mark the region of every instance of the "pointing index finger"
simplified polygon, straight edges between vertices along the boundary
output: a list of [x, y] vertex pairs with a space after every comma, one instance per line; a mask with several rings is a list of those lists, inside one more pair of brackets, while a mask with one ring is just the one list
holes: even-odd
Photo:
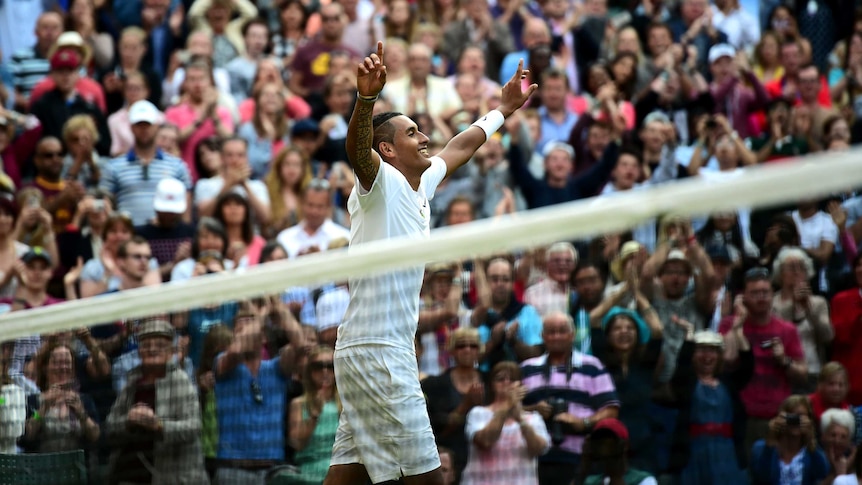
[[515, 79], [520, 80], [523, 72], [524, 62], [523, 58], [522, 57], [519, 61], [518, 67], [514, 77], [512, 78]]

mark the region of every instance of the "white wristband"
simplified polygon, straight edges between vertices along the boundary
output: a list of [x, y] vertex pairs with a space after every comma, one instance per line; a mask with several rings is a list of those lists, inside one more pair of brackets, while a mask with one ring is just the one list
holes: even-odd
[[499, 130], [503, 126], [505, 119], [504, 115], [498, 110], [491, 110], [486, 115], [475, 122], [471, 125], [481, 128], [486, 134], [486, 142], [490, 137], [490, 136]]

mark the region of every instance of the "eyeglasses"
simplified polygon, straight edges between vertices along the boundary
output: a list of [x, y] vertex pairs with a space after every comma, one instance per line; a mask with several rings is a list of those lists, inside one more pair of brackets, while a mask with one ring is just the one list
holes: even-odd
[[38, 156], [42, 158], [62, 158], [64, 154], [60, 151], [55, 151], [57, 152], [47, 152], [39, 153]]
[[252, 380], [250, 386], [251, 391], [254, 401], [258, 404], [263, 404], [263, 395], [262, 390], [259, 384], [256, 380]]
[[334, 363], [331, 361], [317, 361], [315, 362], [311, 362], [309, 365], [311, 371], [316, 372], [326, 369], [334, 372]]
[[478, 349], [479, 345], [476, 343], [459, 343], [454, 347], [457, 349], [469, 348], [472, 349]]
[[149, 254], [127, 254], [125, 258], [132, 259], [139, 261], [147, 261], [151, 259], [153, 255]]
[[314, 178], [308, 183], [307, 189], [314, 190], [325, 190], [327, 191], [331, 189], [331, 184], [327, 179], [319, 178]]

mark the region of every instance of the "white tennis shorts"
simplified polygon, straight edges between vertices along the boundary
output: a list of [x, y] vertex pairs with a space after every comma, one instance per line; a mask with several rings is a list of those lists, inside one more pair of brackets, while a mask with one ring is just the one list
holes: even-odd
[[377, 483], [427, 473], [441, 466], [423, 392], [418, 381], [418, 366], [414, 355], [401, 349], [378, 345], [352, 347], [336, 351], [334, 358], [335, 373], [338, 391], [343, 407], [334, 443], [331, 461], [332, 465], [357, 464], [364, 465], [373, 483]]

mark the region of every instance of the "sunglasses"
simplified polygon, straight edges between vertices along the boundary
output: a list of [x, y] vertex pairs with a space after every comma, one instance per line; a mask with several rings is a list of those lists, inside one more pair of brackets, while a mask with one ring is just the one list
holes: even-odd
[[63, 153], [59, 151], [55, 151], [57, 152], [47, 152], [39, 153], [38, 156], [44, 158], [61, 158], [63, 157]]
[[259, 384], [256, 380], [252, 380], [250, 386], [251, 391], [254, 401], [258, 404], [263, 404], [263, 397], [262, 390]]
[[475, 343], [458, 343], [460, 344], [456, 344], [455, 348], [458, 349], [469, 348], [474, 349], [478, 349], [479, 345]]
[[334, 363], [331, 361], [318, 361], [316, 362], [312, 362], [309, 364], [311, 371], [321, 371], [325, 369], [332, 371], [334, 371]]

